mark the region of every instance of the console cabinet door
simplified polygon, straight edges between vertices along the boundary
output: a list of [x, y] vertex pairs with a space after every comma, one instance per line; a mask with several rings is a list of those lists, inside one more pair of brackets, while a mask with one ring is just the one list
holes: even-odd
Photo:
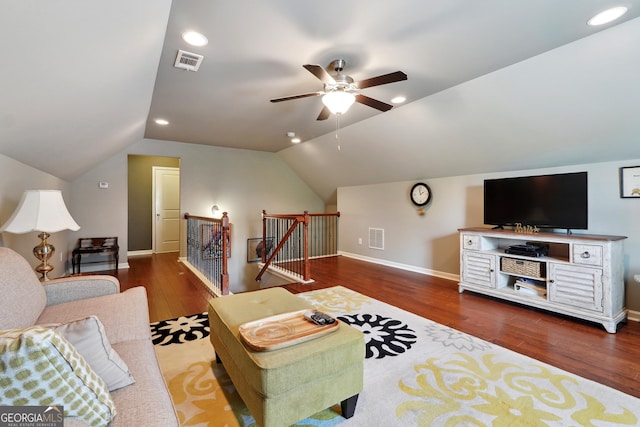
[[555, 302], [571, 306], [602, 312], [603, 308], [602, 269], [572, 265], [549, 263], [549, 300]]
[[496, 288], [496, 256], [487, 254], [464, 251], [463, 254], [462, 277], [463, 282], [491, 288]]

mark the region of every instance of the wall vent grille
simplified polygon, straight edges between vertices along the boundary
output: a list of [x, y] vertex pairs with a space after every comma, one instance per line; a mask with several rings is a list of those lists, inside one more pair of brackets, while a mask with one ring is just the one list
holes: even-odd
[[384, 250], [384, 229], [374, 228], [369, 228], [369, 248], [371, 249]]
[[200, 66], [202, 62], [204, 57], [201, 55], [181, 50], [178, 50], [177, 56], [174, 65], [174, 67], [191, 71], [197, 71]]

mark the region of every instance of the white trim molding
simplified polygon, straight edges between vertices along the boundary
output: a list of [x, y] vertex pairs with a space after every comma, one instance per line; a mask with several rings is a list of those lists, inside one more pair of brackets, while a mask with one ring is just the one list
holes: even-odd
[[357, 259], [364, 261], [387, 266], [418, 273], [450, 280], [457, 282], [459, 281], [459, 275], [438, 271], [428, 269], [400, 263], [365, 256], [342, 251], [338, 251], [338, 254], [347, 257]]
[[149, 249], [150, 250], [144, 250], [128, 251], [127, 254], [128, 257], [137, 256], [151, 255], [153, 254], [153, 250]]
[[[81, 264], [80, 269], [82, 273], [105, 272], [114, 270], [114, 262], [105, 262], [103, 263], [91, 263]], [[130, 265], [126, 262], [119, 262], [118, 265], [118, 269], [129, 269]], [[72, 274], [73, 272], [68, 269], [66, 274]]]
[[628, 310], [627, 313], [627, 319], [632, 321], [639, 322], [640, 322], [640, 312], [638, 311], [632, 310]]

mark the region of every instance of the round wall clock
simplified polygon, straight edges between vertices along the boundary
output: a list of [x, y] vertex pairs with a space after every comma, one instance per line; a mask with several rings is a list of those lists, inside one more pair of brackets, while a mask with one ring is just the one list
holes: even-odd
[[410, 193], [410, 197], [413, 204], [417, 206], [422, 207], [429, 203], [432, 196], [430, 187], [424, 183], [417, 183], [412, 186]]

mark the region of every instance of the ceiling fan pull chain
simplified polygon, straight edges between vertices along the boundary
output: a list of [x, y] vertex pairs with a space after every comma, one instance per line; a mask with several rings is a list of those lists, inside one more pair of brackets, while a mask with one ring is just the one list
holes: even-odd
[[339, 152], [341, 149], [339, 138], [340, 124], [340, 119], [341, 113], [337, 113], [336, 116], [336, 130], [335, 137], [337, 141], [337, 148]]

